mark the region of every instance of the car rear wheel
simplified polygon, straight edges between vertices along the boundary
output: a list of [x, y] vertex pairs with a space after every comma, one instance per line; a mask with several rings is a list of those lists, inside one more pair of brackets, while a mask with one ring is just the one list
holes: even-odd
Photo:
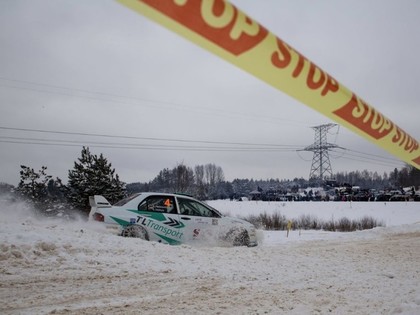
[[140, 238], [144, 240], [149, 240], [149, 237], [147, 232], [143, 227], [136, 225], [129, 225], [124, 228], [121, 235], [125, 237], [129, 237]]

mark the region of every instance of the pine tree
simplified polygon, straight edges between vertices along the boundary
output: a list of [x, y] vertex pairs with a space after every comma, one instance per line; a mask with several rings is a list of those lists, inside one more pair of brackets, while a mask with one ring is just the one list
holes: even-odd
[[20, 178], [21, 178], [18, 186], [17, 191], [20, 195], [22, 197], [27, 201], [34, 204], [37, 204], [43, 201], [47, 196], [47, 183], [52, 177], [46, 173], [47, 167], [44, 166], [37, 172], [32, 168], [22, 165], [21, 164]]
[[125, 197], [125, 183], [121, 182], [113, 167], [101, 153], [99, 156], [91, 154], [88, 147], [83, 147], [80, 158], [78, 158], [78, 162], [74, 162], [74, 169], [69, 171], [68, 180], [69, 178], [68, 185], [70, 189], [69, 199], [73, 206], [88, 213], [90, 208], [89, 203], [89, 196], [98, 195], [103, 195], [110, 203], [114, 203], [119, 200]]
[[66, 196], [67, 188], [59, 178], [53, 179], [52, 176], [47, 174], [47, 167], [43, 166], [37, 173], [33, 168], [21, 165], [20, 177], [20, 181], [16, 191], [17, 194], [41, 213], [49, 215], [55, 215], [62, 214], [68, 208], [66, 204]]

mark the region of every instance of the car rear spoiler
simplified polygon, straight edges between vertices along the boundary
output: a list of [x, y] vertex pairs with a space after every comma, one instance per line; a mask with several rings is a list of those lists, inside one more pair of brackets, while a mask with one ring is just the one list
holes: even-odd
[[90, 196], [89, 199], [89, 203], [91, 207], [91, 209], [89, 215], [89, 220], [91, 220], [93, 215], [97, 210], [99, 208], [109, 208], [113, 206], [108, 202], [106, 198], [100, 195], [96, 195], [94, 196]]

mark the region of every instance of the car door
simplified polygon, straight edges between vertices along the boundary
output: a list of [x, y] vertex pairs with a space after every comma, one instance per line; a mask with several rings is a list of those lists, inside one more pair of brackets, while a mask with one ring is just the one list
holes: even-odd
[[177, 197], [177, 201], [178, 205], [180, 222], [185, 225], [182, 241], [188, 243], [192, 241], [215, 239], [213, 238], [217, 236], [217, 229], [219, 222], [221, 216], [211, 208], [204, 204], [196, 200], [182, 197]]
[[160, 195], [150, 195], [139, 203], [137, 213], [138, 215], [136, 224], [143, 226], [146, 230], [151, 241], [156, 241], [171, 244], [177, 244], [181, 243], [184, 232], [184, 224], [180, 222], [176, 203], [174, 196]]

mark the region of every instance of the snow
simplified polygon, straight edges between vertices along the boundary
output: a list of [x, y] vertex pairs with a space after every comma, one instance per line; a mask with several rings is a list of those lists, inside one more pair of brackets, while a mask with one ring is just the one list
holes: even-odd
[[296, 218], [303, 214], [311, 214], [321, 219], [358, 218], [368, 215], [385, 222], [387, 226], [370, 230], [347, 233], [316, 231], [291, 231], [288, 238], [285, 231], [259, 231], [260, 245], [254, 248], [201, 245], [187, 245], [173, 246], [120, 237], [100, 223], [59, 219], [37, 219], [24, 204], [6, 204], [0, 201], [0, 286], [0, 314], [162, 314], [167, 313], [175, 314], [420, 314], [420, 203], [410, 202], [381, 203], [315, 202], [239, 202], [218, 200], [208, 203], [225, 213], [234, 216], [278, 212], [289, 218]]

